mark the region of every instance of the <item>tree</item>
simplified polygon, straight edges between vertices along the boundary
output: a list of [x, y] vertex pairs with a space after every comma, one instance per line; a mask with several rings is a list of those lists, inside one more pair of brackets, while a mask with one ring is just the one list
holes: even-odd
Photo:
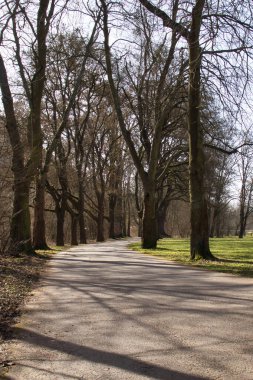
[[[55, 1], [40, 1], [33, 11], [35, 15], [35, 19], [29, 14], [30, 10], [28, 2], [25, 6], [18, 1], [12, 6], [5, 0], [5, 7], [7, 12], [6, 17], [6, 23], [11, 23], [11, 29], [13, 40], [14, 51], [24, 92], [29, 106], [29, 116], [27, 122], [27, 132], [30, 149], [30, 155], [29, 160], [25, 163], [24, 153], [17, 120], [13, 103], [13, 98], [8, 81], [7, 73], [3, 58], [0, 59], [1, 87], [7, 123], [6, 125], [12, 147], [13, 161], [14, 185], [14, 192], [13, 215], [11, 225], [10, 239], [12, 248], [18, 251], [23, 250], [29, 252], [32, 250], [30, 225], [29, 202], [29, 192], [30, 184], [34, 176], [36, 176], [41, 167], [42, 153], [41, 107], [41, 104], [45, 81], [46, 61], [46, 41], [50, 25], [55, 9]], [[23, 38], [24, 34], [21, 28], [21, 22], [23, 27], [30, 29], [30, 33], [26, 30], [30, 38], [31, 48], [33, 55], [33, 65], [26, 69], [27, 58], [23, 56], [24, 44]], [[35, 237], [35, 246], [37, 246], [37, 233], [44, 234], [45, 227], [44, 220], [37, 211], [37, 206], [35, 208], [35, 224], [39, 220], [39, 233], [36, 227], [34, 231]], [[39, 182], [37, 182], [37, 200], [36, 204], [43, 202], [43, 196], [39, 191]], [[3, 35], [1, 35], [1, 44], [3, 44]], [[44, 240], [41, 245], [46, 245]], [[31, 26], [35, 23], [35, 27]]]
[[[21, 54], [22, 44], [20, 34], [19, 23], [22, 18], [26, 25], [31, 21], [26, 8], [21, 6], [20, 2], [16, 1], [15, 5], [11, 8], [7, 2], [4, 3], [7, 10], [6, 19], [12, 23], [12, 32], [16, 57], [24, 90], [27, 97], [30, 109], [30, 113], [28, 123], [28, 136], [31, 152], [30, 160], [25, 165], [24, 154], [13, 103], [13, 98], [11, 93], [3, 58], [0, 59], [1, 82], [1, 87], [6, 118], [7, 122], [6, 126], [9, 134], [13, 152], [14, 196], [13, 213], [11, 229], [11, 244], [15, 246], [17, 250], [22, 250], [31, 251], [30, 217], [29, 212], [29, 189], [32, 178], [39, 169], [41, 165], [42, 151], [42, 141], [40, 117], [41, 117], [41, 102], [45, 80], [46, 58], [46, 40], [55, 5], [54, 1], [40, 1], [38, 5], [35, 9], [36, 19], [35, 28], [33, 28], [33, 36], [36, 42], [33, 46], [33, 51], [35, 58], [33, 72], [29, 72], [31, 80], [29, 84], [26, 74], [25, 66]], [[43, 231], [44, 225], [42, 220], [41, 230]], [[2, 37], [1, 44], [3, 43], [3, 34]]]
[[253, 170], [252, 163], [253, 165], [252, 157], [253, 159], [251, 147], [245, 145], [241, 150], [240, 155], [238, 161], [238, 166], [240, 177], [241, 186], [240, 186], [239, 209], [239, 232], [238, 234], [239, 238], [243, 238], [245, 235], [246, 228], [249, 216], [253, 211]]
[[[142, 184], [144, 195], [143, 220], [142, 231], [142, 244], [144, 248], [155, 248], [158, 240], [157, 211], [157, 180], [162, 138], [164, 130], [168, 122], [171, 110], [176, 104], [168, 102], [175, 94], [178, 83], [173, 83], [173, 88], [170, 88], [171, 97], [169, 97], [169, 89], [165, 97], [163, 92], [168, 85], [167, 78], [168, 72], [172, 65], [178, 40], [177, 33], [172, 30], [169, 49], [164, 49], [166, 38], [163, 44], [156, 46], [156, 53], [149, 49], [151, 44], [150, 34], [144, 12], [140, 11], [144, 29], [143, 38], [141, 42], [141, 62], [136, 62], [135, 71], [131, 71], [132, 64], [125, 65], [125, 72], [129, 84], [124, 90], [124, 94], [120, 94], [119, 88], [120, 76], [118, 72], [117, 83], [115, 79], [115, 68], [112, 63], [112, 55], [109, 40], [109, 23], [108, 19], [109, 11], [109, 6], [106, 1], [101, 0], [101, 4], [103, 13], [103, 22], [104, 42], [107, 73], [111, 91], [113, 102], [122, 134], [125, 140]], [[126, 99], [130, 103], [131, 115], [128, 119], [124, 113], [122, 103], [122, 98]], [[181, 60], [178, 65], [173, 66], [173, 71], [179, 69], [179, 79], [184, 67], [184, 62]], [[178, 9], [178, 5], [176, 1], [173, 8], [173, 17], [175, 20]], [[139, 130], [136, 134], [130, 132], [133, 128], [133, 123], [137, 125]], [[136, 144], [136, 137], [139, 133], [140, 137], [141, 147]], [[165, 53], [162, 60], [160, 58], [160, 52], [162, 49]], [[136, 100], [132, 100], [132, 92]]]
[[209, 156], [206, 163], [206, 178], [205, 182], [208, 189], [208, 200], [210, 227], [210, 237], [222, 237], [225, 231], [224, 219], [224, 215], [228, 210], [229, 204], [231, 200], [231, 196], [229, 186], [231, 185], [232, 173], [232, 165], [234, 161], [231, 157], [223, 153], [218, 153], [217, 151], [213, 151]]
[[[86, 230], [84, 212], [84, 184], [86, 172], [87, 160], [87, 153], [90, 149], [89, 145], [85, 146], [87, 131], [87, 126], [89, 122], [95, 89], [96, 79], [100, 75], [96, 72], [96, 68], [91, 59], [87, 61], [86, 69], [86, 73], [83, 70], [80, 77], [79, 67], [82, 66], [84, 54], [87, 60], [87, 43], [86, 39], [81, 36], [77, 29], [72, 32], [59, 33], [49, 44], [49, 58], [51, 62], [50, 70], [48, 70], [47, 76], [46, 97], [45, 101], [46, 107], [46, 117], [50, 136], [56, 133], [58, 124], [63, 120], [66, 110], [69, 104], [69, 114], [63, 129], [65, 133], [58, 137], [54, 152], [56, 159], [57, 170], [59, 174], [59, 181], [63, 190], [55, 197], [55, 189], [50, 189], [47, 184], [48, 190], [53, 197], [56, 204], [57, 214], [57, 224], [61, 230], [60, 235], [63, 235], [63, 225], [59, 218], [65, 214], [69, 189], [61, 183], [61, 177], [68, 178], [66, 165], [69, 158], [70, 152], [73, 148], [74, 154], [70, 159], [75, 161], [75, 167], [77, 172], [78, 184], [78, 208], [75, 200], [75, 206], [78, 210], [74, 215], [70, 207], [69, 210], [76, 222], [76, 214], [78, 214], [78, 220], [80, 236], [80, 243], [86, 243]], [[77, 82], [79, 87], [75, 93], [75, 97], [72, 96]], [[71, 240], [76, 241], [76, 237]], [[59, 209], [59, 201], [61, 206]]]
[[10, 246], [9, 248], [12, 253], [16, 253], [21, 251], [32, 252], [29, 205], [29, 190], [30, 182], [27, 176], [27, 169], [25, 163], [24, 153], [14, 108], [13, 99], [11, 93], [6, 70], [1, 54], [0, 56], [0, 82], [2, 94], [2, 98], [6, 119], [6, 127], [9, 137], [12, 149], [12, 169], [14, 177], [14, 184], [13, 188], [14, 192], [13, 209], [10, 230]]
[[11, 156], [12, 152], [8, 137], [7, 131], [5, 127], [5, 117], [2, 115], [0, 115], [0, 161], [1, 165], [0, 170], [0, 254], [5, 253], [8, 247], [8, 243], [10, 232], [10, 223], [12, 204], [12, 189], [13, 177], [11, 169]]
[[[69, 97], [68, 103], [66, 105], [63, 113], [61, 122], [52, 139], [47, 149], [45, 156], [45, 160], [41, 168], [40, 175], [40, 179], [37, 186], [40, 201], [38, 204], [38, 215], [44, 219], [44, 212], [45, 204], [44, 199], [46, 180], [49, 167], [54, 150], [61, 136], [62, 132], [66, 129], [69, 117], [79, 91], [86, 68], [87, 62], [90, 57], [92, 47], [96, 39], [97, 35], [97, 26], [100, 18], [100, 14], [98, 14], [94, 22], [94, 25], [89, 38], [87, 42], [86, 48], [83, 55], [79, 70], [75, 78], [73, 89]], [[71, 212], [73, 232], [75, 235], [76, 231], [77, 219], [77, 215]], [[39, 236], [40, 236], [42, 240], [43, 237], [40, 230]], [[38, 245], [38, 248], [43, 246], [42, 245]], [[38, 224], [38, 230], [40, 227]], [[76, 242], [76, 239], [73, 240]]]
[[[190, 179], [189, 183], [191, 210], [191, 258], [193, 259], [199, 256], [205, 259], [213, 260], [214, 256], [210, 253], [209, 242], [209, 233], [207, 204], [204, 186], [204, 179], [205, 165], [203, 145], [203, 131], [201, 125], [201, 67], [203, 70], [203, 58], [206, 54], [210, 59], [205, 61], [209, 74], [217, 71], [220, 75], [223, 68], [236, 73], [240, 72], [244, 81], [247, 79], [248, 58], [244, 56], [252, 50], [252, 39], [249, 33], [253, 31], [252, 13], [248, 2], [244, 9], [240, 2], [216, 2], [201, 0], [191, 1], [186, 8], [182, 6], [179, 21], [174, 19], [160, 7], [155, 6], [149, 0], [139, 0], [142, 5], [163, 21], [163, 25], [173, 30], [185, 40], [188, 48], [189, 64], [188, 87], [188, 111], [189, 147], [189, 163]], [[232, 94], [229, 89], [233, 83], [229, 83], [224, 76], [215, 76], [216, 80], [225, 86], [228, 96]], [[240, 55], [241, 66], [234, 64], [226, 65], [232, 54]], [[217, 46], [222, 38], [224, 49]], [[205, 39], [209, 32], [210, 40]], [[224, 36], [229, 35], [233, 36], [228, 39]]]
[[[23, 146], [18, 131], [17, 120], [14, 120], [15, 110], [10, 105], [6, 117], [12, 124], [16, 124], [16, 128], [12, 128], [12, 139], [15, 133], [15, 142], [13, 139], [13, 155], [18, 155], [14, 160], [19, 162], [19, 167], [17, 171], [19, 178], [15, 183], [14, 189], [14, 199], [17, 204], [13, 208], [19, 210], [12, 215], [19, 215], [19, 212], [26, 215], [26, 222], [17, 224], [23, 227], [15, 227], [16, 220], [14, 216], [11, 240], [23, 249], [23, 241], [29, 242], [26, 250], [31, 249], [30, 219], [28, 205], [30, 183], [34, 178], [36, 182], [36, 194], [34, 210], [33, 247], [38, 248], [46, 248], [44, 211], [45, 205], [45, 187], [47, 174], [54, 149], [61, 134], [65, 127], [83, 75], [85, 70], [91, 47], [96, 37], [96, 32], [99, 15], [97, 17], [86, 47], [73, 90], [63, 116], [62, 121], [55, 133], [45, 155], [43, 144], [42, 105], [42, 99], [46, 82], [47, 52], [47, 40], [51, 24], [58, 21], [68, 1], [63, 1], [59, 12], [54, 16], [56, 4], [55, 0], [39, 2], [37, 6], [27, 1], [24, 5], [18, 1], [12, 6], [5, 0], [6, 16], [6, 23], [11, 23], [11, 32], [4, 30], [13, 36], [13, 45], [23, 91], [22, 95], [26, 102], [28, 111], [27, 122], [27, 138], [29, 143], [30, 155], [26, 163], [22, 157]], [[6, 79], [2, 88], [4, 96], [13, 97], [10, 91], [10, 85], [6, 86]], [[3, 59], [1, 59], [1, 68], [2, 76], [7, 77]], [[27, 231], [21, 233], [15, 230], [23, 228]], [[20, 186], [21, 181], [23, 189], [16, 189], [15, 187]], [[20, 234], [24, 235], [19, 245]], [[1, 34], [1, 43], [3, 43], [3, 34]], [[21, 200], [19, 194], [23, 194]], [[25, 208], [26, 212], [21, 212]]]

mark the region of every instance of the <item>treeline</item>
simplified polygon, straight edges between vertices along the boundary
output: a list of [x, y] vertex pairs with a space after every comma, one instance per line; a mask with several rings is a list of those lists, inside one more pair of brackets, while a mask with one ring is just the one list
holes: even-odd
[[[245, 103], [249, 109], [247, 86], [251, 83], [252, 36], [253, 26], [250, 4], [242, 6], [240, 2], [191, 1], [185, 5], [182, 1], [159, 2], [159, 7], [148, 1], [130, 2], [126, 5], [121, 1], [75, 2], [49, 0], [32, 3], [28, 1], [4, 2], [1, 6], [1, 31], [0, 82], [3, 102], [1, 132], [3, 143], [0, 153], [2, 162], [0, 197], [2, 206], [1, 223], [2, 248], [12, 253], [46, 248], [49, 240], [55, 240], [57, 245], [64, 245], [67, 239], [71, 244], [86, 243], [88, 238], [102, 241], [108, 237], [115, 238], [137, 233], [142, 236], [143, 247], [154, 248], [159, 238], [174, 233], [191, 238], [191, 257], [214, 258], [209, 248], [209, 237], [233, 233], [244, 236], [248, 219], [252, 210], [251, 141], [250, 124], [242, 125]], [[240, 203], [239, 216], [233, 208], [236, 196]], [[241, 196], [231, 195], [234, 181]], [[236, 173], [241, 175], [241, 181], [236, 180]], [[7, 156], [12, 155], [11, 164]]]

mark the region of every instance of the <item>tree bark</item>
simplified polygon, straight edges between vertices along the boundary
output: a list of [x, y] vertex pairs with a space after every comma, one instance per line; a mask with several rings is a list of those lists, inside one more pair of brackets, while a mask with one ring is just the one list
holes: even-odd
[[29, 207], [29, 191], [30, 183], [28, 180], [24, 180], [24, 177], [21, 172], [14, 171], [14, 190], [13, 209], [10, 230], [10, 242], [9, 249], [11, 254], [20, 252], [33, 253], [34, 251], [31, 242], [31, 225]]
[[165, 224], [167, 212], [167, 207], [161, 207], [158, 211], [158, 230], [159, 238], [165, 237], [168, 236], [167, 232], [165, 230]]
[[97, 239], [96, 237], [97, 242], [103, 242], [105, 241], [103, 227], [103, 223], [99, 217], [97, 228]]
[[112, 193], [110, 194], [109, 195], [109, 238], [114, 239], [116, 238], [115, 227], [115, 210], [116, 206], [117, 198], [116, 194]]
[[45, 180], [44, 176], [38, 176], [36, 179], [36, 192], [35, 203], [34, 214], [33, 237], [33, 245], [35, 249], [48, 249], [48, 246], [46, 242], [45, 223], [44, 211], [45, 203]]
[[80, 237], [80, 244], [87, 244], [86, 229], [85, 221], [84, 216], [84, 212], [80, 211], [79, 216], [79, 221]]
[[142, 226], [143, 228], [142, 223], [142, 216], [139, 216], [138, 221], [138, 237], [142, 237]]
[[152, 249], [156, 248], [158, 237], [158, 228], [156, 208], [156, 197], [155, 186], [153, 183], [153, 186], [149, 186], [149, 188], [144, 190], [144, 208], [143, 213], [142, 236], [142, 247], [148, 249]]
[[221, 222], [221, 214], [219, 213], [217, 217], [215, 233], [215, 236], [218, 238], [222, 238], [224, 234], [224, 233], [221, 227], [222, 227]]
[[57, 207], [56, 210], [57, 226], [56, 241], [56, 245], [59, 246], [64, 246], [65, 242], [64, 241], [64, 229], [65, 213], [65, 209], [62, 207]]
[[216, 224], [216, 208], [214, 208], [213, 213], [212, 219], [211, 217], [211, 213], [209, 213], [209, 220], [211, 220], [210, 232], [209, 237], [212, 238], [214, 237], [215, 230]]
[[246, 225], [245, 220], [246, 198], [246, 185], [245, 174], [243, 177], [243, 181], [241, 189], [240, 198], [240, 211], [239, 228], [239, 232], [238, 236], [241, 240], [244, 237]]
[[103, 197], [100, 196], [100, 198], [98, 204], [98, 208], [97, 225], [97, 240], [98, 242], [102, 242], [105, 241], [104, 232], [104, 201]]
[[83, 197], [84, 192], [82, 178], [79, 178], [79, 211], [79, 228], [80, 240], [80, 244], [87, 244], [86, 227], [85, 223], [84, 210], [84, 195]]
[[239, 232], [238, 237], [242, 239], [245, 236], [246, 224], [245, 216], [240, 214], [240, 219]]
[[128, 211], [127, 227], [127, 237], [131, 237], [131, 210], [130, 203], [129, 199], [127, 199]]
[[78, 245], [77, 232], [78, 219], [78, 215], [73, 213], [71, 215], [71, 245]]
[[244, 226], [240, 226], [239, 235], [237, 236], [241, 239], [244, 237], [245, 233]]

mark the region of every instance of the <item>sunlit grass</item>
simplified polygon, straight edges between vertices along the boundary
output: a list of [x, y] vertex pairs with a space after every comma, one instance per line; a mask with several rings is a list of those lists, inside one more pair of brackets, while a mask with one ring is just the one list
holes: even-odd
[[192, 261], [190, 260], [189, 251], [189, 239], [163, 239], [158, 241], [157, 249], [153, 250], [142, 249], [140, 243], [135, 243], [130, 245], [131, 249], [155, 256], [163, 258], [167, 260], [179, 262], [183, 264], [199, 267], [211, 270], [237, 274], [244, 276], [253, 277], [253, 238], [249, 237], [242, 239], [235, 237], [210, 239], [210, 245], [212, 253], [220, 260], [218, 261], [209, 262], [204, 260]]
[[37, 250], [35, 251], [37, 256], [41, 257], [50, 258], [51, 256], [56, 254], [62, 251], [67, 251], [71, 247], [70, 245], [60, 246], [56, 246], [50, 245], [49, 249], [45, 250]]

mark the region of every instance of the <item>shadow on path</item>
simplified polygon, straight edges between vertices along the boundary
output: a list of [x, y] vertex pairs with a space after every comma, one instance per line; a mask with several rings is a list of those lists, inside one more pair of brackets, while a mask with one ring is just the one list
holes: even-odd
[[[207, 380], [207, 378], [192, 375], [188, 375], [180, 372], [171, 370], [133, 358], [129, 356], [113, 352], [108, 352], [77, 344], [65, 341], [49, 338], [45, 336], [23, 328], [16, 328], [15, 332], [17, 335], [18, 339], [28, 342], [29, 344], [46, 347], [52, 350], [64, 353], [90, 362], [107, 365], [140, 375], [141, 375], [158, 380], [167, 380], [171, 379], [178, 380]], [[10, 377], [6, 377], [6, 379], [13, 379]], [[18, 364], [22, 366], [22, 363]]]

